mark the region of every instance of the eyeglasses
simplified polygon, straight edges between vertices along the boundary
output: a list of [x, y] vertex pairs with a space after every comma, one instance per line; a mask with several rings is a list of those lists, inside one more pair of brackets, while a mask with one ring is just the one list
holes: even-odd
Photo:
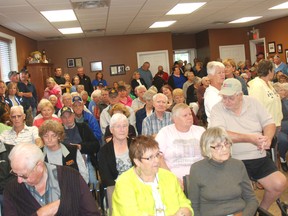
[[222, 143], [215, 146], [210, 146], [210, 148], [212, 148], [218, 151], [223, 150], [224, 146], [226, 148], [230, 148], [231, 147], [231, 143], [230, 143], [226, 141]]
[[13, 176], [19, 177], [25, 180], [27, 180], [31, 174], [35, 169], [39, 163], [40, 162], [37, 162], [31, 171], [26, 175], [18, 175], [17, 173], [13, 172], [12, 168], [10, 171], [10, 174], [15, 175]]
[[151, 157], [148, 157], [144, 158], [146, 157], [141, 157], [141, 159], [146, 159], [144, 160], [150, 161], [155, 160], [153, 159], [158, 158], [162, 156], [164, 154], [160, 151], [158, 152], [154, 155], [149, 156]]

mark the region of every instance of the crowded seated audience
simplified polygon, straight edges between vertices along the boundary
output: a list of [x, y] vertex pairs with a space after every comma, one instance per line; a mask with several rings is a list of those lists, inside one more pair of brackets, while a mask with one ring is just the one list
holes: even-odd
[[[173, 215], [177, 216], [254, 215], [258, 205], [251, 187], [250, 180], [264, 187], [264, 194], [258, 197], [261, 209], [268, 210], [287, 188], [287, 179], [281, 172], [288, 173], [288, 167], [286, 158], [288, 137], [287, 123], [288, 107], [288, 87], [285, 66], [278, 54], [268, 61], [259, 52], [254, 67], [243, 59], [236, 66], [235, 59], [229, 58], [215, 61], [195, 59], [194, 64], [180, 60], [175, 61], [170, 74], [164, 72], [162, 65], [150, 67], [150, 63], [146, 62], [133, 73], [133, 79], [129, 79], [129, 75], [108, 77], [104, 80], [102, 71], [97, 72], [92, 82], [81, 65], [73, 74], [73, 67], [62, 78], [62, 68], [57, 66], [55, 70], [55, 76], [47, 79], [42, 91], [32, 93], [27, 69], [20, 72], [21, 82], [17, 71], [11, 71], [8, 75], [9, 81], [7, 87], [0, 79], [0, 206], [6, 215], [50, 215], [99, 215], [97, 202], [104, 212], [107, 206], [102, 189], [107, 189], [108, 205], [112, 215]], [[277, 141], [275, 148], [280, 157], [280, 171], [266, 152], [271, 148], [272, 140]], [[183, 192], [184, 186], [183, 178], [189, 180], [188, 191]], [[27, 104], [32, 95], [34, 103]], [[114, 191], [113, 196], [108, 193], [112, 187]], [[97, 193], [93, 202], [91, 194]], [[37, 95], [45, 95], [37, 101]], [[45, 182], [35, 182], [43, 178]]]

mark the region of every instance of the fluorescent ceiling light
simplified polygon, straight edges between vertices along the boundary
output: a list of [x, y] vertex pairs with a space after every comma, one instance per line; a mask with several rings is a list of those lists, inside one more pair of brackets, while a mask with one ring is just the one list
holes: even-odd
[[280, 4], [273, 7], [269, 8], [269, 10], [274, 9], [288, 9], [288, 2], [287, 2]]
[[177, 21], [163, 21], [159, 22], [156, 22], [149, 27], [150, 28], [162, 28], [167, 27], [175, 23]]
[[63, 34], [74, 34], [83, 33], [82, 29], [80, 28], [82, 27], [75, 27], [73, 28], [65, 28], [57, 29]]
[[41, 11], [42, 15], [50, 22], [55, 22], [68, 21], [72, 21], [77, 20], [77, 19], [73, 10], [57, 10], [53, 11]]
[[243, 23], [247, 22], [261, 18], [263, 17], [261, 16], [255, 16], [253, 17], [245, 17], [229, 22], [230, 23]]
[[167, 13], [166, 15], [172, 15], [185, 14], [189, 14], [206, 4], [206, 2], [197, 2], [193, 3], [182, 3], [178, 4]]

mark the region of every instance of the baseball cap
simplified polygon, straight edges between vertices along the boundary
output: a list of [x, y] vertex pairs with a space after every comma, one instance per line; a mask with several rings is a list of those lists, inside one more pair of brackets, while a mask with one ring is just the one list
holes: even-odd
[[242, 86], [240, 81], [234, 78], [230, 78], [226, 79], [223, 83], [221, 87], [221, 89], [219, 93], [221, 95], [225, 95], [229, 96], [233, 95], [238, 92], [241, 92], [242, 90]]
[[74, 96], [72, 99], [72, 103], [79, 102], [81, 102], [82, 104], [83, 101], [81, 97], [79, 96]]
[[28, 74], [28, 70], [27, 69], [23, 69], [18, 73], [23, 73]]
[[11, 71], [8, 73], [8, 77], [9, 79], [13, 76], [19, 74], [17, 71]]
[[66, 112], [74, 113], [73, 109], [69, 108], [71, 107], [64, 106], [60, 111], [60, 116], [61, 116]]
[[109, 92], [109, 97], [112, 98], [116, 98], [118, 95], [118, 91], [116, 89], [112, 88]]

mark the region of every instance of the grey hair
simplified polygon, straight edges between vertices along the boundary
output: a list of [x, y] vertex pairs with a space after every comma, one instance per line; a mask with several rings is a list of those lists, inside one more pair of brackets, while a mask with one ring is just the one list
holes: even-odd
[[88, 92], [84, 90], [80, 93], [81, 99], [83, 95], [86, 94], [88, 95]]
[[52, 94], [53, 95], [50, 95], [48, 99], [51, 100], [49, 99], [54, 98], [58, 99], [56, 95]]
[[44, 162], [44, 155], [43, 153], [37, 145], [33, 144], [20, 143], [20, 144], [15, 145], [8, 156], [11, 163], [16, 162], [18, 163], [19, 160], [24, 163], [27, 169], [31, 169], [40, 161]]
[[72, 99], [72, 97], [70, 93], [69, 92], [65, 92], [62, 96], [62, 101], [63, 99], [63, 98], [68, 96], [71, 97], [71, 101]]
[[153, 96], [157, 94], [155, 91], [149, 90], [145, 92], [143, 96], [143, 98], [145, 101], [149, 101], [153, 99]]
[[212, 61], [208, 63], [207, 66], [207, 74], [210, 75], [214, 75], [216, 71], [217, 68], [221, 68], [224, 69], [225, 67], [223, 63], [216, 61]]
[[213, 144], [226, 141], [232, 145], [232, 141], [230, 137], [228, 135], [225, 129], [221, 127], [212, 127], [210, 128], [209, 128], [203, 133], [201, 137], [200, 142], [201, 153], [203, 157], [206, 157], [210, 159], [212, 158], [211, 147]]
[[137, 92], [139, 91], [137, 90], [143, 89], [147, 90], [147, 89], [144, 85], [140, 85], [136, 87], [134, 91]]
[[197, 84], [202, 82], [202, 79], [199, 77], [197, 75], [194, 79], [193, 84]]
[[158, 93], [154, 95], [152, 99], [153, 99], [153, 103], [154, 102], [156, 101], [158, 97], [162, 97], [165, 98], [166, 102], [168, 102], [168, 97], [162, 93]]
[[103, 92], [99, 89], [95, 90], [94, 90], [91, 95], [91, 98], [100, 97], [101, 97], [101, 92]]
[[113, 115], [110, 120], [110, 128], [113, 128], [114, 127], [116, 123], [123, 121], [127, 122], [127, 124], [129, 124], [128, 119], [124, 114], [120, 113], [117, 113], [113, 114]]
[[190, 108], [187, 104], [183, 103], [178, 103], [180, 104], [177, 104], [173, 107], [172, 112], [172, 118], [180, 116], [179, 115], [180, 111], [184, 110], [182, 109]]
[[20, 106], [12, 106], [10, 109], [10, 117], [11, 115], [11, 114], [17, 110], [19, 110], [23, 115], [24, 113], [24, 109], [22, 105], [18, 105]]

